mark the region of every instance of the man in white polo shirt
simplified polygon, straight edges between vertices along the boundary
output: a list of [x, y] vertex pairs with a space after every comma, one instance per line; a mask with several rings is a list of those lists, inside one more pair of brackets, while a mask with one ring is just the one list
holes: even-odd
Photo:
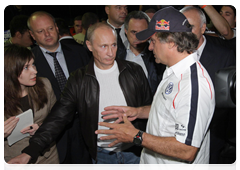
[[[110, 127], [110, 130], [99, 130], [94, 133], [99, 134], [103, 133], [112, 135], [101, 137], [100, 140], [117, 139], [108, 146], [112, 146], [120, 142], [133, 143], [144, 147], [141, 155], [141, 159], [140, 163], [158, 164], [163, 163], [171, 164], [176, 163], [198, 163], [202, 164], [209, 163], [209, 143], [210, 138], [208, 128], [213, 115], [215, 104], [215, 95], [213, 85], [210, 77], [205, 69], [197, 59], [196, 49], [198, 45], [198, 41], [195, 35], [191, 31], [192, 29], [185, 16], [178, 11], [171, 7], [169, 7], [158, 11], [153, 17], [149, 25], [148, 29], [144, 30], [136, 35], [139, 40], [144, 40], [151, 37], [151, 42], [149, 48], [154, 53], [157, 63], [162, 63], [167, 65], [163, 78], [158, 88], [151, 106], [145, 106], [136, 108], [130, 107], [121, 107], [113, 106], [105, 108], [106, 111], [101, 113], [104, 115], [113, 113], [111, 116], [105, 116], [104, 119], [119, 117], [118, 122], [124, 121], [124, 124], [112, 124], [101, 122], [100, 125]], [[132, 121], [137, 118], [148, 118], [147, 128], [145, 132], [140, 131], [132, 126], [129, 120]]]

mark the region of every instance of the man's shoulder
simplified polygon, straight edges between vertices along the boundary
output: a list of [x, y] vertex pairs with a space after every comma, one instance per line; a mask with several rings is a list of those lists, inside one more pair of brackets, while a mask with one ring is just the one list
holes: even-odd
[[[235, 60], [236, 57], [233, 50], [232, 50], [228, 48], [224, 48], [226, 47], [219, 45], [212, 42], [207, 41], [206, 45], [203, 51], [201, 58], [204, 57], [208, 58], [209, 56], [217, 62], [224, 62], [228, 60], [233, 60], [235, 62], [236, 58]], [[218, 59], [220, 58], [221, 60]]]
[[[34, 55], [39, 54], [40, 54], [41, 50], [39, 46], [38, 45], [32, 48], [31, 49], [31, 50]], [[36, 57], [36, 56], [35, 55], [35, 57]]]
[[72, 44], [74, 43], [64, 43], [60, 42], [61, 44], [62, 50], [64, 51], [68, 50], [66, 51], [83, 51], [84, 50], [85, 51], [84, 47], [81, 45], [77, 43]]
[[215, 53], [216, 55], [216, 53], [220, 55], [231, 53], [233, 52], [232, 50], [226, 47], [224, 47], [224, 46], [209, 40], [210, 39], [206, 39], [208, 40], [206, 43], [206, 45], [204, 49], [208, 51], [209, 52]]
[[138, 64], [134, 62], [125, 60], [119, 60], [121, 59], [117, 60], [119, 68], [119, 70], [120, 72], [125, 69], [129, 71], [127, 72], [134, 75], [138, 75], [145, 74], [141, 66]]
[[73, 38], [65, 38], [67, 39], [62, 39], [58, 41], [62, 44], [61, 45], [63, 44], [68, 46], [68, 45], [72, 46], [70, 45], [78, 45], [82, 46], [76, 42]]
[[231, 61], [236, 62], [236, 57], [233, 50], [230, 49], [220, 45], [210, 42], [207, 41], [205, 48], [204, 47], [205, 53], [206, 55], [210, 55], [212, 56], [210, 57], [215, 59], [215, 61], [220, 62], [219, 58], [221, 58], [221, 62], [224, 62], [228, 60], [233, 60]]
[[84, 77], [87, 71], [88, 67], [88, 65], [87, 65], [83, 67], [81, 67], [79, 68], [72, 72], [71, 72], [70, 76], [77, 78], [80, 77]]
[[140, 67], [138, 66], [142, 67], [140, 65], [134, 62], [126, 60], [120, 59], [116, 59], [117, 63], [120, 64], [131, 67]]

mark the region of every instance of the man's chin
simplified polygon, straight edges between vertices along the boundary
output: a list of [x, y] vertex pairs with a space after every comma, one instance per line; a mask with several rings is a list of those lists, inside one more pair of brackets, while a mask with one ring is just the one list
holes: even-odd
[[158, 64], [162, 63], [161, 62], [159, 59], [155, 58], [155, 62]]

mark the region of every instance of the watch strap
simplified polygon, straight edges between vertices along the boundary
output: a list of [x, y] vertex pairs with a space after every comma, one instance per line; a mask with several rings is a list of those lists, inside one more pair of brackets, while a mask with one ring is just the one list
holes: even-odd
[[[135, 136], [133, 142], [135, 145], [141, 146], [143, 140], [142, 137], [143, 131], [140, 130]], [[136, 139], [138, 141], [136, 144]]]

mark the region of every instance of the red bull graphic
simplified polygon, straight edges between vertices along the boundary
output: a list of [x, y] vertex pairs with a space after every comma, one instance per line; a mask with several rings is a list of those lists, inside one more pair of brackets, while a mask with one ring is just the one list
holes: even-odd
[[155, 30], [169, 30], [170, 28], [170, 21], [167, 22], [167, 21], [163, 19], [159, 21], [157, 19], [156, 21]]

